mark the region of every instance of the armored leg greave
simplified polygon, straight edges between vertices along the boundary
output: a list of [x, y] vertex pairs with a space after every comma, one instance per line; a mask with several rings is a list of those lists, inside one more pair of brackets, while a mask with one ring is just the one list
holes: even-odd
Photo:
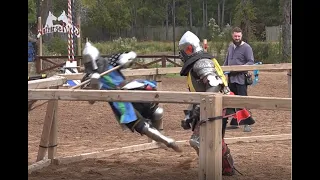
[[176, 143], [175, 140], [164, 135], [158, 130], [155, 128], [150, 126], [150, 124], [146, 122], [144, 118], [141, 116], [139, 112], [136, 112], [139, 119], [131, 123], [127, 124], [128, 127], [133, 130], [133, 129], [140, 133], [141, 134], [143, 134], [155, 141], [158, 142], [165, 144], [168, 147], [178, 152], [180, 152], [182, 151]]
[[[190, 138], [189, 142], [190, 146], [194, 148], [199, 156], [200, 140], [200, 121], [198, 121], [195, 126], [193, 133]], [[225, 118], [221, 121], [223, 121], [222, 128], [222, 139], [224, 139], [226, 126], [227, 124], [227, 118]]]
[[189, 141], [190, 146], [194, 148], [199, 156], [200, 140], [200, 121], [198, 121], [195, 126], [193, 133], [191, 136], [190, 140]]
[[167, 147], [171, 148], [176, 151], [179, 152], [181, 152], [182, 151], [176, 143], [175, 140], [165, 136], [166, 135], [161, 134], [158, 130], [152, 127], [147, 123], [144, 123], [144, 126], [141, 133], [144, 134], [150, 138], [158, 142], [164, 143]]

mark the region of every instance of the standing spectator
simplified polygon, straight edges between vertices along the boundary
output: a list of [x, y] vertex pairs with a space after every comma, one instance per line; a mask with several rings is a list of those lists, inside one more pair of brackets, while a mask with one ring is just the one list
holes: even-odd
[[[254, 63], [254, 58], [252, 49], [250, 45], [242, 40], [242, 31], [239, 27], [235, 27], [232, 31], [232, 37], [233, 41], [228, 48], [226, 57], [223, 66], [242, 65], [253, 65]], [[245, 80], [245, 74], [249, 72], [230, 72], [227, 77], [228, 81], [228, 85], [231, 91], [236, 95], [247, 96], [247, 87], [248, 85]], [[245, 125], [244, 127], [244, 131], [251, 131], [251, 127], [248, 125], [251, 125], [255, 123], [251, 118], [249, 120], [241, 122], [242, 123], [238, 124], [236, 119], [233, 118], [230, 123], [231, 126], [236, 126], [238, 129], [239, 125]]]

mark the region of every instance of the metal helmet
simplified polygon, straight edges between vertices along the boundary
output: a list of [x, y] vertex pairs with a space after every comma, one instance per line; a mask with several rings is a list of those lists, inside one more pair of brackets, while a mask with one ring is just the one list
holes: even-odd
[[179, 42], [179, 53], [180, 57], [184, 64], [188, 59], [189, 59], [196, 54], [200, 52], [203, 52], [203, 48], [201, 47], [199, 38], [193, 33], [189, 31], [188, 31], [184, 33]]
[[94, 71], [96, 69], [98, 68], [96, 62], [97, 59], [99, 58], [100, 54], [99, 50], [90, 43], [88, 42], [86, 42], [83, 52], [83, 58], [82, 60], [84, 64], [91, 63], [92, 63], [92, 67]]

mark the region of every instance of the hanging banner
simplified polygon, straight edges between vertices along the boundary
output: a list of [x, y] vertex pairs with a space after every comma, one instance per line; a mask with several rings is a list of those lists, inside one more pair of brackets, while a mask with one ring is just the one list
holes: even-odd
[[80, 33], [79, 28], [80, 27], [74, 26], [71, 24], [69, 24], [67, 15], [66, 14], [64, 10], [61, 15], [58, 18], [55, 16], [49, 11], [49, 14], [46, 20], [46, 23], [42, 29], [38, 31], [37, 39], [38, 38], [44, 34], [48, 34], [56, 32], [61, 33], [67, 33], [71, 30], [76, 37], [80, 37]]

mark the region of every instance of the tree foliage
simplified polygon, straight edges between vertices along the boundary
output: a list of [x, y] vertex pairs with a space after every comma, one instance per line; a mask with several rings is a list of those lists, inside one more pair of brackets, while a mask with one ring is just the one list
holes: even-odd
[[[265, 26], [269, 26], [280, 25], [282, 17], [281, 15], [280, 0], [192, 0], [74, 0], [77, 8], [77, 13], [81, 13], [81, 21], [82, 27], [94, 27], [106, 33], [116, 33], [122, 30], [137, 27], [160, 26], [173, 25], [173, 16], [172, 11], [175, 6], [175, 17], [176, 26], [182, 26], [189, 27], [190, 25], [199, 27], [203, 26], [203, 17], [205, 17], [205, 25], [208, 29], [209, 19], [215, 19], [217, 24], [220, 28], [224, 28], [225, 23], [234, 26], [239, 26], [244, 29], [244, 37], [252, 37], [262, 41], [265, 37]], [[51, 11], [55, 14], [60, 14], [64, 9], [67, 13], [67, 0], [43, 0], [40, 7], [46, 11]], [[36, 0], [28, 0], [28, 23], [36, 23]], [[174, 7], [173, 2], [176, 2]], [[47, 13], [45, 11], [42, 15]]]

